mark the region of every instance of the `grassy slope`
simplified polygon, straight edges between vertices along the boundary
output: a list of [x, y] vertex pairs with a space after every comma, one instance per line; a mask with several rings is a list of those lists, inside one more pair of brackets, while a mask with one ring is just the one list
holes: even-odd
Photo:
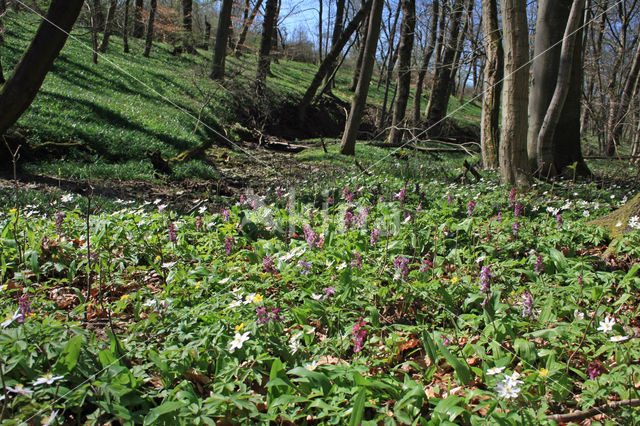
[[[123, 179], [152, 177], [152, 166], [144, 156], [146, 150], [159, 150], [167, 158], [208, 138], [206, 127], [201, 126], [194, 132], [199, 113], [204, 123], [232, 124], [236, 121], [233, 97], [226, 88], [208, 79], [210, 52], [202, 51], [197, 56], [185, 55], [177, 57], [171, 55], [172, 46], [156, 42], [149, 59], [141, 57], [142, 41], [131, 39], [131, 54], [123, 54], [121, 37], [112, 37], [108, 53], [100, 58], [98, 66], [91, 63], [90, 36], [87, 30], [77, 27], [48, 75], [38, 96], [17, 125], [26, 130], [31, 143], [76, 141], [86, 145], [96, 156], [77, 151], [60, 161], [44, 161], [30, 165], [30, 170], [75, 178], [98, 177]], [[278, 98], [289, 99], [301, 97], [316, 71], [315, 65], [282, 60], [272, 66], [273, 77], [268, 82]], [[5, 70], [11, 70], [27, 46], [39, 21], [34, 15], [10, 13], [5, 18], [6, 42], [1, 51]], [[245, 55], [239, 59], [228, 56], [228, 75], [233, 76], [240, 90], [251, 81], [255, 71], [254, 55]], [[175, 171], [175, 177], [213, 177], [216, 171], [196, 160]], [[350, 81], [350, 72], [338, 73], [336, 95], [347, 102], [352, 94], [345, 89]], [[375, 81], [371, 87], [369, 102], [381, 106], [385, 87], [376, 88]], [[479, 108], [467, 107], [455, 115], [462, 120], [479, 118]], [[451, 111], [459, 104], [452, 97]], [[203, 107], [210, 96], [212, 101]]]

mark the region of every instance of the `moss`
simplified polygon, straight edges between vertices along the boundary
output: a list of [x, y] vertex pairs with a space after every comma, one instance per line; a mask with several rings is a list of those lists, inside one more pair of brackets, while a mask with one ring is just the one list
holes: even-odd
[[598, 218], [587, 223], [588, 225], [601, 226], [607, 229], [609, 236], [612, 240], [607, 250], [604, 254], [605, 257], [613, 253], [620, 238], [633, 230], [629, 225], [629, 220], [631, 217], [640, 215], [640, 193], [620, 208], [605, 216]]

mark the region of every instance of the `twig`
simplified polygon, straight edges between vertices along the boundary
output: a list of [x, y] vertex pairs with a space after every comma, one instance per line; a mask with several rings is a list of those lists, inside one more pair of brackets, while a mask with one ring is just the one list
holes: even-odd
[[357, 168], [361, 170], [362, 172], [368, 176], [369, 176], [373, 175], [367, 170], [355, 159], [354, 161]]
[[578, 411], [570, 413], [558, 414], [547, 417], [547, 419], [559, 423], [578, 422], [593, 417], [606, 411], [610, 411], [622, 406], [636, 407], [640, 406], [640, 399], [626, 399], [628, 400], [615, 401], [596, 407], [594, 407], [586, 411]]

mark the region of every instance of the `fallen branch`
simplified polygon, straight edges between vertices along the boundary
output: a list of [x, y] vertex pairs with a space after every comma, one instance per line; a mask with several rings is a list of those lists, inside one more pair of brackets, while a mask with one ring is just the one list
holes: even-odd
[[558, 414], [547, 417], [547, 419], [560, 423], [575, 422], [579, 422], [605, 412], [610, 411], [623, 406], [636, 407], [640, 406], [640, 399], [628, 399], [626, 400], [616, 401], [592, 408], [586, 411], [579, 411], [563, 414]]
[[463, 147], [459, 148], [430, 148], [422, 147], [410, 144], [394, 144], [375, 142], [373, 142], [368, 145], [383, 148], [390, 148], [388, 149], [402, 148], [428, 153], [464, 153], [469, 155], [473, 155], [472, 151]]

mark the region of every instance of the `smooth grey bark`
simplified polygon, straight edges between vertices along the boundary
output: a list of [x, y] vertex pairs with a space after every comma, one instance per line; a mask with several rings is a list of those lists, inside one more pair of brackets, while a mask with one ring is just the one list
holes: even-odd
[[530, 188], [530, 178], [527, 172], [527, 111], [529, 87], [529, 51], [526, 3], [521, 0], [501, 0], [505, 59], [504, 68], [504, 81], [502, 95], [502, 114], [499, 157], [501, 179], [504, 184], [515, 185], [523, 189]]
[[305, 118], [306, 112], [317, 92], [324, 78], [332, 72], [335, 65], [335, 61], [348, 41], [369, 13], [372, 3], [370, 0], [363, 4], [362, 9], [358, 12], [347, 26], [336, 43], [320, 65], [318, 69], [298, 106], [298, 118], [301, 122]]
[[144, 0], [135, 0], [134, 7], [134, 22], [133, 37], [138, 38], [144, 38], [145, 28], [143, 20], [143, 16]]
[[405, 114], [410, 92], [411, 76], [411, 59], [414, 42], [415, 27], [416, 23], [415, 6], [416, 8], [415, 0], [402, 0], [402, 9], [403, 17], [401, 25], [401, 31], [399, 47], [397, 97], [394, 106], [391, 131], [388, 139], [390, 143], [400, 143], [402, 140]]
[[414, 97], [413, 114], [413, 125], [417, 127], [420, 121], [421, 113], [421, 105], [424, 82], [429, 64], [435, 48], [437, 33], [439, 14], [439, 1], [432, 1], [432, 18], [429, 33], [429, 37], [428, 41], [417, 76], [415, 93]]
[[270, 66], [271, 62], [270, 53], [272, 44], [273, 32], [278, 6], [277, 0], [267, 0], [265, 8], [265, 14], [263, 22], [263, 26], [258, 61], [256, 80], [256, 87], [258, 92], [262, 92], [266, 84], [266, 79], [270, 71]]
[[539, 130], [537, 141], [537, 160], [538, 168], [542, 177], [556, 176], [561, 170], [556, 165], [556, 142], [554, 138], [557, 126], [570, 88], [574, 58], [574, 48], [580, 48], [582, 40], [580, 38], [580, 45], [576, 40], [576, 31], [582, 22], [585, 0], [573, 0], [571, 9], [564, 33], [557, 76], [557, 80], [554, 92]]
[[380, 29], [384, 0], [373, 0], [370, 15], [364, 54], [363, 55], [363, 62], [355, 93], [351, 104], [351, 108], [346, 123], [341, 143], [340, 153], [344, 155], [355, 155], [355, 144], [365, 107], [372, 75]]
[[154, 30], [155, 15], [157, 7], [157, 0], [150, 0], [149, 15], [146, 31], [145, 40], [145, 48], [143, 54], [144, 57], [149, 57], [152, 46]]
[[[529, 171], [537, 170], [544, 177], [558, 173], [568, 166], [577, 163], [576, 173], [580, 175], [590, 174], [581, 153], [581, 128], [580, 124], [581, 102], [583, 91], [583, 53], [580, 42], [576, 41], [576, 46], [573, 50], [568, 92], [562, 106], [554, 132], [553, 139], [549, 142], [546, 163], [553, 157], [553, 173], [549, 174], [552, 170], [548, 166], [542, 173], [539, 167], [543, 164], [539, 158], [539, 136], [541, 127], [547, 113], [558, 82], [562, 44], [573, 0], [544, 0], [539, 6], [536, 25], [538, 29], [535, 40], [531, 91], [529, 99], [529, 126], [528, 141]], [[575, 33], [576, 40], [582, 40], [582, 30]]]
[[464, 0], [454, 0], [453, 8], [450, 16], [449, 29], [449, 33], [446, 42], [441, 45], [443, 52], [440, 60], [436, 65], [436, 71], [432, 85], [427, 111], [426, 121], [429, 127], [429, 135], [436, 137], [440, 135], [443, 121], [446, 116], [451, 90], [451, 79], [457, 45], [458, 35], [461, 24], [461, 17], [464, 10]]
[[[84, 0], [52, 0], [45, 19], [41, 22], [36, 33], [29, 46], [14, 69], [12, 73], [0, 90], [0, 135], [4, 134], [20, 117], [33, 101], [54, 61], [63, 47], [84, 3]], [[8, 164], [10, 160], [7, 150], [2, 149], [3, 154], [0, 163]]]
[[224, 79], [225, 71], [225, 66], [227, 43], [230, 33], [232, 6], [233, 8], [233, 0], [223, 0], [218, 22], [214, 48], [212, 70], [210, 76], [211, 79], [218, 80]]
[[117, 0], [110, 0], [110, 4], [107, 15], [105, 23], [103, 38], [99, 47], [99, 51], [102, 53], [106, 53], [109, 42], [110, 37], [113, 31], [113, 23], [117, 7]]
[[483, 165], [485, 169], [497, 169], [499, 165], [499, 150], [500, 100], [502, 85], [504, 61], [504, 54], [502, 44], [502, 38], [498, 24], [497, 0], [482, 0], [482, 25], [485, 42], [486, 59], [484, 71], [484, 77], [481, 124], [481, 146]]
[[130, 50], [129, 45], [128, 36], [129, 38], [129, 24], [130, 0], [125, 0], [124, 22], [123, 27], [123, 45], [124, 53], [129, 53]]

